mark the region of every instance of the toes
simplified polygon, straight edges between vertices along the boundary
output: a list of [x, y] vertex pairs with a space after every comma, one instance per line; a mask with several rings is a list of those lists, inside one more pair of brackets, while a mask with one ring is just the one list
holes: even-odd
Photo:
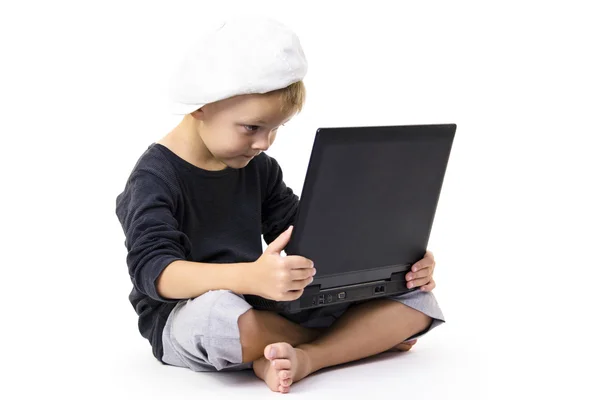
[[274, 345], [269, 345], [265, 347], [264, 352], [264, 357], [269, 360], [271, 360], [276, 357], [276, 349]]
[[291, 371], [288, 369], [283, 369], [278, 372], [278, 376], [280, 380], [283, 380], [291, 378]]
[[293, 351], [293, 347], [287, 343], [277, 343], [266, 346], [264, 352], [264, 358], [271, 360], [278, 358], [291, 358]]
[[395, 346], [393, 349], [400, 351], [408, 351], [417, 343], [417, 339], [413, 339], [413, 340], [403, 342]]
[[402, 352], [405, 351], [409, 351], [412, 347], [412, 345], [409, 345], [401, 343], [395, 347], [395, 349]]
[[285, 387], [280, 385], [279, 388], [279, 392], [282, 393], [289, 393], [290, 389], [290, 387], [289, 386]]
[[292, 380], [290, 377], [289, 379], [285, 379], [280, 381], [280, 386], [284, 387], [288, 387], [291, 386], [292, 382]]
[[277, 370], [287, 370], [291, 369], [292, 364], [290, 359], [276, 359], [271, 361], [271, 365]]

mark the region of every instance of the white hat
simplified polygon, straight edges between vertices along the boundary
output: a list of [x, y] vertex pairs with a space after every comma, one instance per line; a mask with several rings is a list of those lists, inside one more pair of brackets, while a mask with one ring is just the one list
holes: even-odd
[[295, 33], [280, 23], [271, 19], [254, 18], [232, 19], [220, 24], [219, 28], [205, 33], [187, 55], [172, 80], [170, 87], [173, 114], [189, 114], [206, 104], [238, 95], [256, 93], [264, 93], [283, 88], [304, 78], [307, 71], [307, 62], [298, 38]]

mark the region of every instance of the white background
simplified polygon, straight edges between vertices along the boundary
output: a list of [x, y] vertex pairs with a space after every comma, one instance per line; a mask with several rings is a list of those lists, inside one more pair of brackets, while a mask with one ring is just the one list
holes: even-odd
[[280, 161], [286, 182], [300, 195], [315, 130], [320, 126], [456, 123], [458, 128], [430, 242], [437, 261], [435, 292], [449, 322], [422, 339], [410, 353], [356, 364], [317, 375], [292, 387], [297, 396], [371, 398], [386, 396], [415, 399], [524, 398], [535, 395], [590, 398], [598, 395], [598, 258], [598, 113], [600, 109], [599, 14], [589, 1], [428, 2], [254, 1], [212, 1], [3, 2], [0, 8], [0, 111], [3, 238], [1, 242], [1, 332], [2, 398], [138, 398], [142, 399], [263, 398], [272, 394], [250, 374], [201, 374], [157, 364], [137, 330], [137, 318], [127, 299], [130, 287], [125, 261], [124, 236], [114, 212], [115, 200], [140, 153], [179, 122], [167, 110], [166, 85], [173, 68], [199, 29], [212, 19], [234, 14], [273, 16], [296, 30], [309, 61], [306, 109], [282, 130], [269, 153]]

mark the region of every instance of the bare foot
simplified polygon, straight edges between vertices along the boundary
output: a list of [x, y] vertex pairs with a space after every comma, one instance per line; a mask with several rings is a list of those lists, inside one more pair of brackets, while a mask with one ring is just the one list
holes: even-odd
[[284, 393], [289, 393], [291, 384], [300, 380], [307, 376], [310, 372], [309, 360], [306, 354], [303, 350], [294, 348], [288, 343], [276, 343], [266, 346], [264, 353], [264, 357], [254, 362], [253, 367], [255, 374], [260, 378], [265, 381], [268, 387], [273, 391]]
[[415, 339], [412, 340], [407, 342], [403, 342], [393, 347], [390, 351], [399, 351], [401, 352], [408, 351], [416, 344], [417, 340]]

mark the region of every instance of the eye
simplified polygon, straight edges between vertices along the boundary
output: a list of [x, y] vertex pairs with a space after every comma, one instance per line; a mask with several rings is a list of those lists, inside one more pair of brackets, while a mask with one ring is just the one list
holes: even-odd
[[254, 125], [243, 125], [244, 129], [250, 132], [255, 132], [261, 127]]

